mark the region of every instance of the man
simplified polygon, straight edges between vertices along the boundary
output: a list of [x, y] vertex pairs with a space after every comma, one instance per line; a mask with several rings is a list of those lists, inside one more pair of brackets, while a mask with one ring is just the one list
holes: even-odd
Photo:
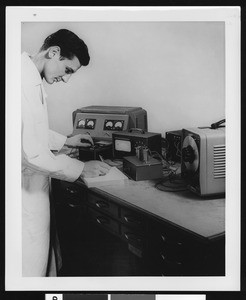
[[[87, 47], [81, 39], [70, 31], [62, 29], [47, 37], [38, 53], [34, 55], [30, 55], [26, 53], [22, 53], [22, 80], [21, 84], [22, 88], [22, 268], [23, 276], [56, 276], [56, 270], [54, 260], [54, 251], [50, 251], [50, 214], [49, 191], [49, 180], [51, 177], [72, 182], [79, 178], [92, 177], [106, 174], [110, 168], [107, 164], [97, 161], [82, 162], [63, 154], [53, 155], [53, 150], [60, 151], [64, 145], [71, 147], [81, 146], [85, 146], [93, 142], [89, 135], [78, 135], [68, 138], [49, 129], [47, 112], [46, 97], [42, 81], [44, 78], [49, 85], [60, 81], [67, 82], [71, 76], [82, 66], [88, 65], [90, 59]], [[81, 143], [82, 138], [89, 143]], [[50, 263], [51, 268], [48, 270], [48, 260]]]

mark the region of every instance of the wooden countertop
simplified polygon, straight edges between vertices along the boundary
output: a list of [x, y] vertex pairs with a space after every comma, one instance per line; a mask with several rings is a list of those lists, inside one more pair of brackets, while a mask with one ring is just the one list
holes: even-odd
[[155, 181], [135, 181], [129, 180], [122, 184], [111, 185], [91, 189], [98, 193], [113, 199], [117, 198], [120, 202], [141, 210], [175, 225], [200, 236], [207, 239], [213, 239], [225, 235], [225, 198], [214, 198], [204, 199], [196, 195], [189, 191], [181, 192], [171, 192], [161, 191], [155, 188]]

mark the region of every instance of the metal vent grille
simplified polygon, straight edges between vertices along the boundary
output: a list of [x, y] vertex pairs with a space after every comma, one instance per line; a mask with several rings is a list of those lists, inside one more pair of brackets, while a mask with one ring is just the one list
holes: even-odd
[[217, 179], [221, 178], [225, 178], [225, 167], [226, 163], [225, 154], [225, 145], [216, 145], [215, 144], [213, 153], [214, 155], [214, 178]]

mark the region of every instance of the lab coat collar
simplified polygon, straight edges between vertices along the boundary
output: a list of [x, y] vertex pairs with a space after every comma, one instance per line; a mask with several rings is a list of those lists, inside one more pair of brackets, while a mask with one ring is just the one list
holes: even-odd
[[23, 52], [22, 55], [23, 62], [22, 67], [26, 68], [25, 69], [25, 74], [30, 74], [30, 76], [26, 76], [25, 79], [25, 81], [32, 85], [38, 85], [42, 84], [42, 79], [40, 74], [36, 66], [31, 59], [29, 54], [27, 52]]
[[[31, 59], [29, 54], [27, 52], [23, 52], [22, 55], [22, 61], [23, 59], [22, 68], [26, 69], [24, 70], [25, 74], [30, 74], [30, 76], [26, 76], [24, 77], [24, 81], [29, 85], [37, 86], [40, 85], [42, 90], [43, 96], [45, 98], [47, 98], [47, 95], [44, 88], [42, 79], [40, 74], [36, 66]], [[22, 77], [23, 79], [23, 76]]]

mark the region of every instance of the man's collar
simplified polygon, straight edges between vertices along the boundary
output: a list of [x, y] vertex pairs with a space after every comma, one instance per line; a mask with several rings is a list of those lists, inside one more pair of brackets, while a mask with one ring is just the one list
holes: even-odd
[[27, 82], [28, 80], [28, 83], [36, 86], [42, 84], [42, 79], [40, 74], [36, 66], [33, 62], [28, 53], [24, 52], [22, 54], [23, 61], [24, 59], [24, 65], [23, 63], [22, 68], [25, 68], [25, 73], [28, 74], [29, 74], [29, 76], [25, 76], [25, 81]]

